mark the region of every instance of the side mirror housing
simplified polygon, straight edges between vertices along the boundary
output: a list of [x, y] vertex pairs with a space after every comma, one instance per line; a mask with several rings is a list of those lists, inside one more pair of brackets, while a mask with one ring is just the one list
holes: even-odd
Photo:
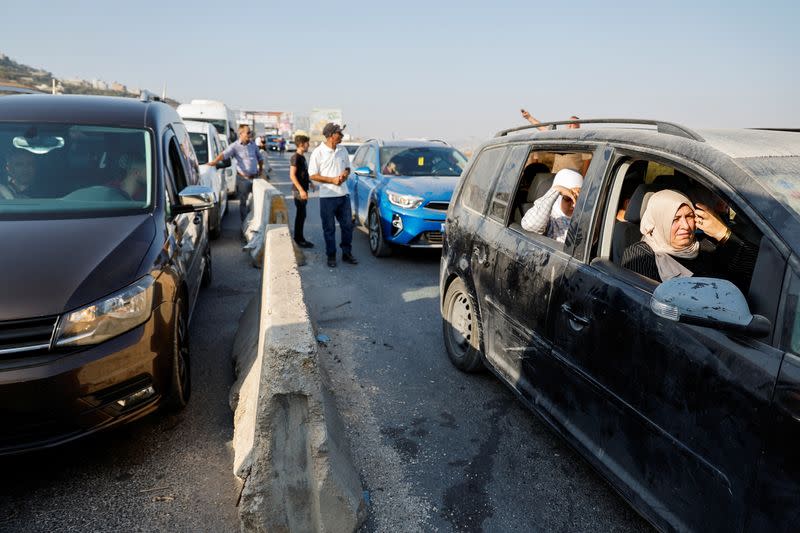
[[231, 167], [232, 163], [233, 162], [229, 159], [223, 159], [223, 160], [217, 163], [216, 166], [217, 169], [223, 169]]
[[374, 177], [370, 168], [365, 166], [366, 167], [361, 167], [357, 168], [354, 172], [357, 176], [362, 177]]
[[739, 289], [729, 281], [715, 278], [689, 277], [687, 278], [675, 278], [664, 282], [656, 288], [651, 298], [650, 307], [653, 313], [663, 318], [679, 322], [741, 333], [753, 337], [763, 337], [771, 331], [771, 325], [768, 319], [762, 316], [751, 314], [746, 299]]
[[172, 208], [173, 212], [178, 213], [198, 212], [211, 209], [217, 201], [217, 196], [213, 189], [207, 186], [199, 185], [191, 185], [179, 192], [179, 205]]

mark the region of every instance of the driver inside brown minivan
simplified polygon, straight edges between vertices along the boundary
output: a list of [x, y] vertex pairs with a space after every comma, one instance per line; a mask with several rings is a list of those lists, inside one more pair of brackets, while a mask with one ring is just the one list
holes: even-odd
[[535, 201], [533, 205], [525, 214], [520, 224], [524, 230], [544, 235], [561, 243], [565, 242], [571, 219], [583, 181], [583, 178], [579, 172], [571, 169], [562, 169], [556, 173], [551, 188], [542, 196]]

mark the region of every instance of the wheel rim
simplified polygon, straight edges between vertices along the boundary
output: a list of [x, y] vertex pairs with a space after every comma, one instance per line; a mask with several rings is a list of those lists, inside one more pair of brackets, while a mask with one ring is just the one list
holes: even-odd
[[369, 238], [370, 246], [373, 251], [378, 249], [379, 240], [380, 236], [379, 233], [378, 218], [376, 213], [374, 210], [370, 212], [369, 221]]
[[449, 332], [450, 344], [459, 355], [463, 355], [472, 345], [472, 339], [474, 334], [473, 325], [473, 319], [472, 315], [473, 311], [471, 302], [468, 296], [462, 292], [456, 292], [451, 300], [449, 312]]

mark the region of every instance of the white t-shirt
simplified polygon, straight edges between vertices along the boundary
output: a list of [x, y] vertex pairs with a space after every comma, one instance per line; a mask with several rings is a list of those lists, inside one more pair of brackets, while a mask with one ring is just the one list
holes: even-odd
[[[308, 166], [309, 177], [318, 174], [325, 177], [336, 177], [343, 173], [346, 168], [350, 168], [350, 163], [348, 154], [345, 148], [339, 145], [333, 150], [323, 143], [314, 149], [311, 154]], [[338, 185], [317, 182], [320, 188], [319, 193], [320, 198], [329, 198], [347, 195], [348, 191], [345, 183]]]

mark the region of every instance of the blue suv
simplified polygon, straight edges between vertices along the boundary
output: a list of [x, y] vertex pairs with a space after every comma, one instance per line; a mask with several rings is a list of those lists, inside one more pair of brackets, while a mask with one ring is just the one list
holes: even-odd
[[453, 191], [468, 159], [457, 150], [441, 141], [391, 141], [369, 140], [360, 147], [353, 158], [354, 175], [347, 181], [354, 221], [368, 228], [370, 249], [373, 255], [381, 257], [390, 254], [392, 244], [413, 247], [442, 247], [442, 227]]

